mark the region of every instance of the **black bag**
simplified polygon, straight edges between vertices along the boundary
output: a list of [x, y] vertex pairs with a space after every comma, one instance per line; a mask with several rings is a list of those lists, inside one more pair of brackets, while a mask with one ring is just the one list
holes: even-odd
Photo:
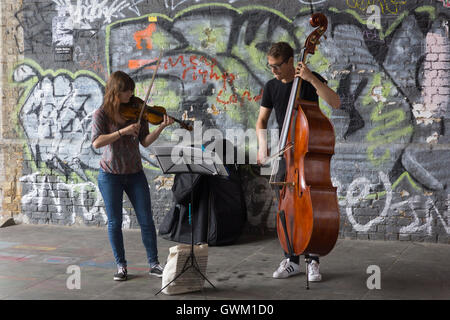
[[193, 193], [193, 200], [194, 206], [192, 211], [194, 243], [207, 243], [211, 246], [225, 245], [234, 243], [241, 234], [247, 220], [247, 214], [244, 195], [242, 189], [242, 185], [238, 168], [234, 165], [226, 165], [229, 177], [192, 174], [176, 174], [172, 190], [175, 203], [172, 208], [165, 216], [159, 228], [159, 234], [165, 239], [183, 243], [191, 243], [191, 228], [189, 222], [189, 204], [191, 200], [191, 190]]

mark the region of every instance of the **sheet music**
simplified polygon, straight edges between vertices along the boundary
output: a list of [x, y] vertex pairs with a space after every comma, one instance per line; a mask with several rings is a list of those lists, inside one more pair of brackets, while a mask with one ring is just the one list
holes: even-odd
[[150, 147], [150, 151], [155, 155], [161, 168], [164, 173], [193, 173], [209, 175], [219, 175], [228, 176], [228, 172], [219, 156], [214, 152], [204, 150], [201, 148], [176, 145], [174, 146], [156, 146]]

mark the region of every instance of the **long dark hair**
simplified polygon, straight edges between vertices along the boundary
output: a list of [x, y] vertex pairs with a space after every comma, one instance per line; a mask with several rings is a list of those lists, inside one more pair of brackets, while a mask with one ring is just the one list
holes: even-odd
[[119, 114], [120, 102], [119, 93], [125, 91], [130, 90], [134, 91], [135, 87], [135, 83], [128, 74], [122, 71], [116, 71], [111, 74], [107, 82], [102, 106], [107, 115], [114, 124], [117, 124], [115, 115]]

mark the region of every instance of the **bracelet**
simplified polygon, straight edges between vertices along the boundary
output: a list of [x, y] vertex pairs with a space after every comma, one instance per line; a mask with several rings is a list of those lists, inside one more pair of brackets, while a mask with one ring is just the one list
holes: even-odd
[[120, 129], [118, 130], [117, 131], [119, 135], [119, 137], [123, 137], [122, 136], [120, 132]]

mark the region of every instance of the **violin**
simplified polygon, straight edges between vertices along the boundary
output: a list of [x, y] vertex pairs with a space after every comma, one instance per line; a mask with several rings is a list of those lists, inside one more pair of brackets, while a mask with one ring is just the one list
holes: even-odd
[[[134, 96], [133, 95], [128, 103], [121, 103], [119, 111], [120, 114], [124, 119], [136, 121], [140, 118], [141, 110], [140, 106], [143, 102], [142, 100]], [[151, 106], [145, 105], [142, 115], [148, 122], [154, 125], [160, 124], [164, 119], [164, 115], [167, 115], [166, 109], [161, 106]], [[176, 122], [179, 123], [181, 127], [189, 131], [193, 130], [192, 126], [183, 121], [170, 116], [168, 117], [172, 119]]]

